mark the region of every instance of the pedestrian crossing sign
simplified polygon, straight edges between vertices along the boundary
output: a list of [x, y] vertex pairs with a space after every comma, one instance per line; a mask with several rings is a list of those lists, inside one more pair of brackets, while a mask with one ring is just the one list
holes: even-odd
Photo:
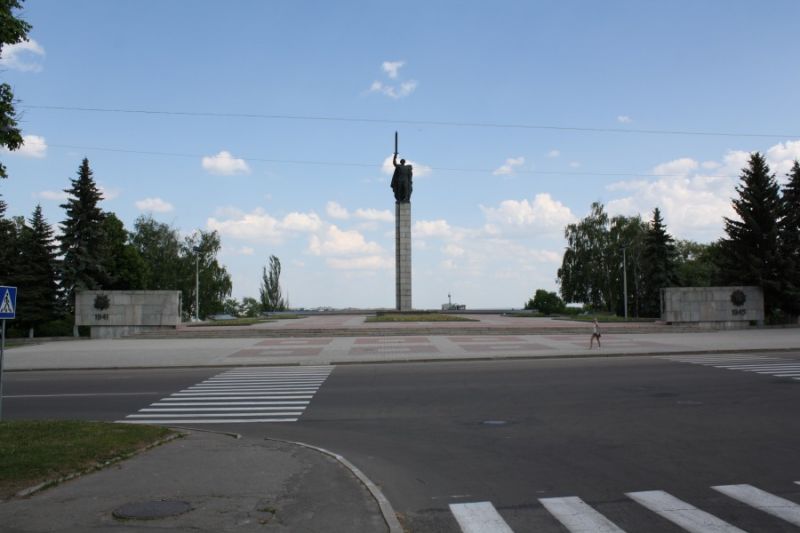
[[0, 319], [15, 319], [16, 299], [17, 287], [0, 286]]

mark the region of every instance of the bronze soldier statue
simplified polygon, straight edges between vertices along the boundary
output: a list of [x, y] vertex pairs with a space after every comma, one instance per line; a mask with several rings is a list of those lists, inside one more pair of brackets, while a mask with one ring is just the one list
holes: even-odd
[[395, 151], [393, 158], [393, 164], [395, 168], [391, 182], [391, 186], [397, 203], [409, 203], [413, 187], [412, 182], [413, 169], [411, 165], [407, 165], [405, 159], [401, 159], [399, 165], [397, 162], [397, 154]]

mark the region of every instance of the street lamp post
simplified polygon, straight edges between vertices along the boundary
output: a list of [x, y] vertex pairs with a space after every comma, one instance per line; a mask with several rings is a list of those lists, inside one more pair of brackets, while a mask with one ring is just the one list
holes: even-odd
[[195, 299], [195, 322], [199, 321], [199, 254], [200, 248], [196, 245], [193, 249], [195, 253], [196, 259], [196, 276]]
[[628, 315], [627, 290], [627, 283], [626, 260], [626, 251], [627, 245], [622, 247], [623, 255], [623, 281], [624, 303], [624, 317], [627, 321]]

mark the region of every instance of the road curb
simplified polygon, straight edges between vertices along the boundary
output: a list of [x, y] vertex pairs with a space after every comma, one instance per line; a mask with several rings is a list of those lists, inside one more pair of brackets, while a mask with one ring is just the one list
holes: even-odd
[[471, 357], [411, 358], [382, 359], [346, 360], [340, 361], [335, 359], [323, 361], [301, 362], [271, 362], [267, 361], [246, 363], [178, 365], [106, 366], [26, 368], [4, 369], [4, 372], [76, 371], [95, 370], [153, 370], [176, 369], [219, 368], [272, 367], [335, 366], [376, 364], [474, 362], [524, 360], [581, 359], [603, 357], [646, 357], [693, 354], [703, 355], [708, 354], [749, 353], [776, 353], [800, 351], [800, 347], [771, 348], [719, 349], [712, 350], [692, 349], [650, 352], [605, 352], [600, 349], [578, 353], [536, 355], [498, 354]]
[[366, 487], [378, 505], [388, 528], [390, 533], [403, 533], [403, 529], [390, 502], [383, 494], [377, 485], [370, 480], [367, 476], [345, 458], [337, 453], [312, 445], [296, 441], [291, 441], [269, 437], [265, 437], [266, 440], [299, 446], [316, 451], [325, 455], [332, 457], [346, 468]]

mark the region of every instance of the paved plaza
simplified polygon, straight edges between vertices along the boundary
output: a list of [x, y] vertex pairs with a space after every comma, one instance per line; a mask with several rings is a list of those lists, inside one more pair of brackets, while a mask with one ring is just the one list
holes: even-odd
[[[7, 370], [205, 366], [317, 365], [415, 361], [561, 357], [584, 357], [590, 355], [651, 355], [706, 352], [800, 350], [800, 328], [756, 328], [726, 331], [681, 329], [649, 323], [616, 323], [602, 326], [602, 348], [588, 349], [592, 324], [548, 319], [517, 318], [498, 315], [479, 315], [474, 322], [416, 323], [367, 323], [362, 315], [323, 315], [294, 320], [281, 320], [249, 327], [202, 327], [182, 328], [176, 335], [157, 338], [129, 338], [110, 340], [63, 340], [20, 346], [7, 350], [5, 364]], [[280, 330], [281, 335], [271, 335], [276, 330]]]

